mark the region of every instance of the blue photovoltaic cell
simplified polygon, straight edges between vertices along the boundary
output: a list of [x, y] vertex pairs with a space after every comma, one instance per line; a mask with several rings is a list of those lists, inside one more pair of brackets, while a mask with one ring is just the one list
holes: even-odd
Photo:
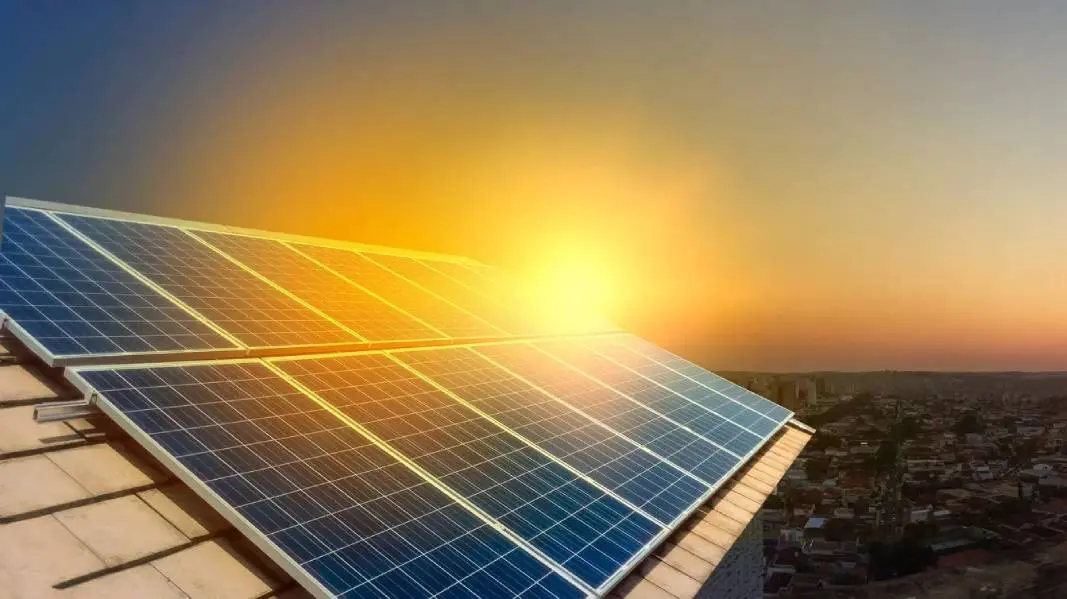
[[694, 507], [708, 489], [706, 485], [597, 423], [544, 392], [540, 391], [491, 363], [479, 354], [464, 348], [446, 348], [441, 350], [393, 352], [394, 357], [408, 364], [504, 425], [607, 488], [662, 522], [671, 523]]
[[593, 588], [599, 587], [645, 550], [662, 527], [619, 502], [465, 406], [383, 354], [366, 354], [341, 357], [282, 360], [276, 362], [286, 373], [409, 458], [449, 488], [510, 529]]
[[245, 270], [178, 228], [60, 213], [61, 218], [159, 286], [250, 347], [275, 347], [356, 343], [360, 340]]
[[236, 346], [79, 239], [40, 211], [8, 207], [4, 216], [2, 246], [0, 250], [0, 308], [55, 357], [151, 352], [175, 352], [232, 348]]
[[305, 256], [274, 240], [229, 234], [195, 231], [197, 235], [334, 319], [369, 340], [378, 341], [442, 339], [443, 334], [428, 327], [333, 273], [326, 270]]
[[639, 365], [641, 373], [657, 380], [661, 378], [690, 388], [684, 395], [717, 411], [725, 404], [725, 399], [734, 405], [720, 409], [731, 409], [732, 419], [746, 418], [751, 419], [753, 413], [762, 416], [750, 429], [755, 430], [759, 427], [766, 429], [766, 421], [773, 423], [773, 427], [790, 419], [794, 414], [787, 409], [648, 342], [630, 335], [615, 337], [606, 337], [598, 341], [597, 349], [614, 347], [612, 357], [620, 361], [627, 360]]
[[716, 485], [738, 464], [738, 457], [693, 433], [581, 373], [561, 365], [555, 358], [524, 343], [480, 346], [473, 349], [509, 370], [552, 394], [630, 439], [645, 446], [661, 457], [697, 476], [709, 485]]
[[456, 338], [483, 338], [502, 336], [503, 332], [480, 318], [465, 311], [386, 269], [357, 252], [340, 249], [302, 244], [292, 244], [295, 248], [319, 261], [338, 273], [408, 313], [416, 316], [436, 329]]
[[737, 423], [761, 437], [766, 437], [772, 434], [782, 422], [792, 415], [788, 412], [782, 421], [775, 420], [731, 399], [726, 395], [702, 384], [646, 356], [631, 349], [632, 344], [627, 337], [611, 337], [586, 340], [585, 345], [649, 379], [733, 422]]
[[[554, 355], [561, 360], [619, 391], [634, 400], [726, 449], [739, 457], [746, 456], [764, 442], [766, 438], [745, 429], [740, 425], [668, 389], [585, 346], [581, 340], [560, 341], [536, 343], [535, 346]], [[746, 411], [739, 407], [740, 412]]]
[[390, 597], [398, 599], [421, 597], [477, 597], [580, 598], [584, 593], [373, 444], [259, 362], [169, 367], [80, 371], [80, 375], [102, 395], [102, 400], [116, 409], [315, 580], [337, 597]]

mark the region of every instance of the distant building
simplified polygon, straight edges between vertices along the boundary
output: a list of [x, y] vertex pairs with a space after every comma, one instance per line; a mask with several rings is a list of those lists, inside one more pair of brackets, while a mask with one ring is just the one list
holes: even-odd
[[805, 382], [804, 393], [806, 405], [811, 406], [817, 405], [818, 401], [817, 383], [815, 379], [807, 379]]
[[783, 407], [795, 412], [800, 409], [799, 392], [799, 386], [797, 382], [792, 380], [778, 380], [775, 386], [773, 400]]

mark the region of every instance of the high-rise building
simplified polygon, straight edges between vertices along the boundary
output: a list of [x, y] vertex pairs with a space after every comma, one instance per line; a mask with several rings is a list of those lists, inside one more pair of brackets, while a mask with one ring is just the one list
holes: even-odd
[[817, 383], [815, 379], [805, 379], [805, 401], [807, 406], [813, 406], [817, 404], [818, 396]]
[[799, 384], [794, 380], [778, 380], [775, 386], [775, 392], [772, 399], [782, 406], [794, 412], [798, 411], [800, 407], [799, 396]]

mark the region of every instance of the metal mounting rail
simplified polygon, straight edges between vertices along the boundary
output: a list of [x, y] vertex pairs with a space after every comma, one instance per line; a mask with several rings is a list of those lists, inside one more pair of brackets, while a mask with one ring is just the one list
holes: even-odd
[[88, 398], [83, 398], [77, 400], [50, 402], [37, 405], [34, 409], [34, 420], [39, 423], [58, 422], [78, 419], [101, 414]]

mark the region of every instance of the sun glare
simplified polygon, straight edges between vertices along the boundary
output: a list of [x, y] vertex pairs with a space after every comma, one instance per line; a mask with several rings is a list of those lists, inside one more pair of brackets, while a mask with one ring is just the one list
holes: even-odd
[[537, 268], [531, 281], [534, 287], [536, 308], [545, 318], [569, 329], [594, 327], [612, 317], [620, 301], [620, 290], [618, 280], [604, 262], [587, 253], [566, 252], [561, 255], [555, 254], [547, 257]]

